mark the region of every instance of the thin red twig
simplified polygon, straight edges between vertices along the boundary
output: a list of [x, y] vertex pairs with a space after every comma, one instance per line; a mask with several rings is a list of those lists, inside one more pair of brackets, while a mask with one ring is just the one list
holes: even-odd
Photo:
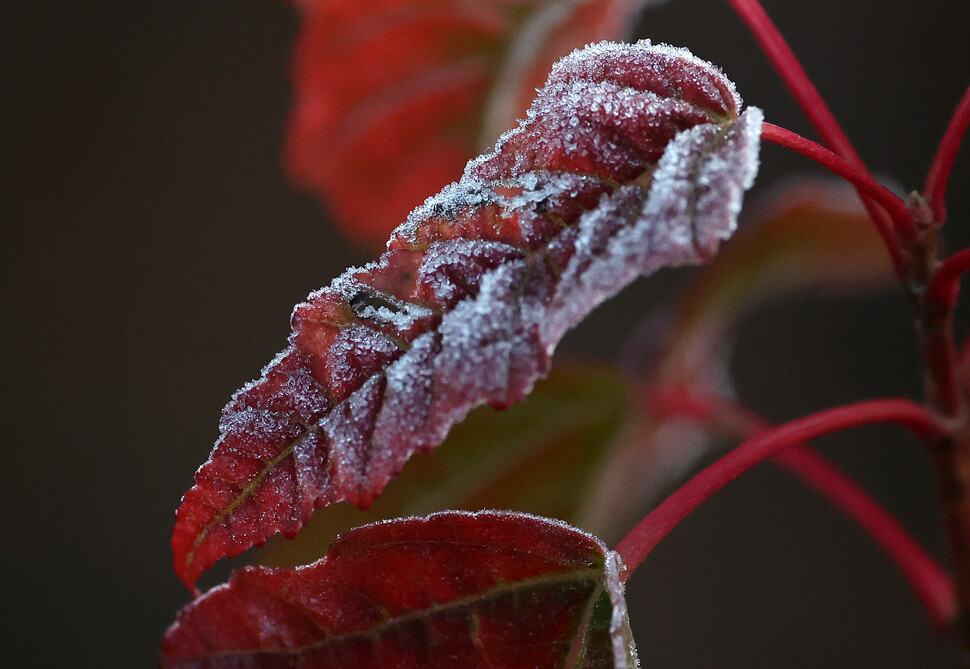
[[[796, 101], [823, 140], [833, 151], [864, 171], [868, 170], [802, 66], [775, 25], [757, 0], [727, 0], [747, 25]], [[866, 195], [860, 193], [868, 213], [881, 229], [889, 226], [888, 214], [882, 210]]]
[[968, 87], [960, 101], [950, 121], [942, 139], [928, 174], [924, 189], [924, 198], [930, 202], [936, 223], [945, 222], [946, 216], [945, 195], [950, 172], [960, 145], [970, 123], [970, 87]]
[[[913, 235], [917, 233], [910, 210], [900, 197], [875, 180], [867, 171], [846, 160], [823, 146], [796, 133], [771, 123], [764, 122], [762, 128], [762, 138], [794, 151], [812, 160], [847, 180], [860, 191], [870, 196], [889, 214], [896, 228], [908, 235]], [[899, 254], [899, 248], [895, 238], [893, 226], [875, 220], [878, 229], [890, 251]]]
[[632, 530], [616, 547], [626, 567], [622, 580], [627, 580], [652, 550], [670, 531], [712, 494], [749, 469], [789, 447], [806, 442], [816, 437], [846, 429], [874, 423], [896, 423], [910, 430], [924, 443], [934, 443], [945, 435], [945, 430], [933, 412], [909, 399], [887, 398], [856, 403], [816, 413], [768, 430], [748, 440], [700, 472], [671, 495]]
[[[942, 631], [953, 621], [957, 608], [954, 582], [938, 562], [923, 549], [903, 526], [876, 500], [840, 470], [805, 445], [797, 444], [777, 453], [771, 459], [804, 481], [829, 500], [867, 532], [898, 568], [925, 609], [933, 625]], [[769, 422], [733, 401], [722, 397], [688, 392], [684, 388], [651, 396], [650, 410], [694, 418], [714, 423], [714, 429], [742, 438], [751, 438], [771, 428]]]
[[802, 110], [825, 142], [838, 154], [862, 167], [862, 161], [832, 113], [780, 32], [757, 0], [727, 0], [736, 12], [745, 22]]
[[940, 264], [926, 289], [924, 296], [927, 302], [932, 302], [950, 308], [955, 307], [959, 293], [961, 276], [970, 270], [970, 249], [963, 249], [948, 258]]

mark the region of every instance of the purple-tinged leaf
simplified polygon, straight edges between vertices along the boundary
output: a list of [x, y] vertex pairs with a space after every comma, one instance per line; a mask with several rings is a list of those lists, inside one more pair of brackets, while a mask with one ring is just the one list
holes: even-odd
[[751, 185], [756, 169], [762, 114], [753, 108], [739, 115], [740, 99], [722, 72], [684, 50], [641, 42], [635, 45], [597, 43], [558, 62], [520, 127], [502, 136], [493, 152], [468, 163], [463, 178], [424, 203], [395, 232], [378, 262], [349, 270], [294, 309], [290, 345], [264, 370], [263, 377], [237, 393], [224, 410], [221, 438], [181, 504], [172, 541], [176, 571], [189, 586], [219, 557], [237, 554], [277, 533], [293, 537], [316, 509], [343, 500], [366, 508], [412, 453], [433, 449], [469, 410], [484, 402], [501, 409], [521, 399], [549, 369], [552, 353], [563, 334], [599, 304], [639, 276], [667, 266], [708, 261], [733, 230], [744, 190]]
[[629, 629], [617, 557], [596, 538], [560, 522], [510, 512], [444, 513], [363, 526], [337, 538], [324, 559], [299, 569], [246, 567], [228, 581], [185, 607], [160, 644], [163, 669], [304, 667], [364, 669], [386, 667], [404, 669], [573, 667], [583, 669], [625, 669], [637, 666], [636, 652]]

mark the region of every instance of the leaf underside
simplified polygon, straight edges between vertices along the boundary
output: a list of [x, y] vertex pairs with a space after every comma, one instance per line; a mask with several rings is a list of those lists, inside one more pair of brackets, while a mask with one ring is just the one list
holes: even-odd
[[[629, 25], [627, 14], [644, 0], [367, 0], [301, 0], [301, 33], [295, 48], [293, 73], [294, 103], [289, 123], [286, 156], [288, 172], [294, 181], [322, 197], [347, 237], [377, 247], [417, 203], [450, 182], [466, 163], [523, 115], [553, 63], [577, 46], [599, 40], [621, 38]], [[373, 198], [373, 183], [381, 182], [381, 198]]]
[[551, 356], [562, 335], [601, 302], [637, 278], [663, 267], [709, 260], [734, 229], [743, 191], [753, 183], [762, 113], [752, 108], [739, 115], [740, 99], [722, 72], [686, 51], [644, 41], [634, 45], [598, 43], [559, 62], [519, 127], [502, 136], [493, 152], [469, 162], [462, 177], [413, 212], [394, 233], [379, 261], [349, 270], [294, 309], [290, 345], [263, 371], [263, 377], [239, 391], [223, 411], [220, 438], [179, 508], [172, 543], [176, 571], [189, 587], [219, 557], [235, 555], [277, 533], [293, 537], [315, 509], [343, 500], [365, 508], [413, 452], [432, 450], [470, 409], [484, 402], [501, 409], [521, 399], [549, 369]]
[[617, 669], [636, 666], [636, 653], [630, 636], [616, 556], [594, 537], [556, 521], [505, 512], [447, 513], [364, 526], [336, 539], [325, 558], [301, 569], [243, 568], [228, 581], [185, 607], [160, 644], [163, 669], [241, 667], [369, 668], [394, 667], [402, 669], [571, 667], [577, 669]]

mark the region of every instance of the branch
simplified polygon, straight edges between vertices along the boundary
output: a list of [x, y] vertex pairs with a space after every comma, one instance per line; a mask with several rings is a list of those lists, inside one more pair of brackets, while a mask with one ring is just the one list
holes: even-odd
[[[905, 202], [897, 195], [878, 182], [864, 169], [848, 161], [826, 148], [798, 134], [774, 124], [764, 122], [762, 128], [762, 139], [769, 141], [794, 151], [814, 161], [850, 182], [859, 191], [871, 197], [889, 215], [896, 230], [901, 230], [907, 235], [915, 236], [917, 232], [911, 213]], [[874, 220], [878, 229], [891, 253], [898, 254], [899, 248], [894, 235], [894, 227], [880, 220]]]
[[[928, 554], [902, 525], [876, 500], [840, 470], [805, 445], [797, 444], [776, 454], [771, 460], [801, 479], [826, 498], [867, 532], [898, 568], [923, 606], [936, 630], [944, 631], [957, 615], [955, 587], [952, 579], [933, 557]], [[715, 429], [742, 438], [752, 438], [770, 429], [771, 423], [733, 401], [713, 395], [692, 393], [684, 388], [653, 395], [651, 410], [660, 411], [665, 415], [687, 416], [716, 424]]]
[[970, 249], [964, 249], [949, 257], [939, 265], [924, 293], [925, 300], [950, 309], [956, 306], [960, 286], [959, 282], [963, 274], [970, 270]]
[[728, 0], [728, 2], [747, 25], [801, 109], [826, 143], [838, 154], [861, 167], [863, 163], [832, 113], [780, 32], [757, 0]]
[[716, 491], [750, 468], [790, 447], [819, 436], [872, 423], [896, 423], [910, 430], [923, 443], [935, 443], [945, 434], [945, 429], [933, 412], [907, 399], [888, 398], [861, 402], [824, 411], [769, 429], [745, 442], [703, 470], [676, 491], [634, 528], [616, 547], [626, 567], [622, 580], [627, 580], [658, 543], [689, 514]]
[[946, 220], [945, 194], [949, 175], [962, 139], [970, 123], [970, 87], [968, 87], [958, 105], [942, 139], [928, 174], [924, 189], [924, 198], [930, 202], [936, 222], [941, 223]]
[[[757, 0], [727, 0], [747, 25], [794, 98], [823, 140], [837, 154], [864, 171], [868, 170], [834, 117], [824, 100], [807, 75], [785, 40]], [[866, 195], [860, 194], [869, 214], [879, 227], [888, 227], [887, 215]]]
[[922, 548], [892, 514], [840, 470], [808, 447], [799, 445], [782, 451], [773, 457], [773, 461], [787, 469], [826, 497], [867, 532], [898, 568], [927, 613], [934, 627], [939, 631], [947, 630], [957, 614], [955, 587], [952, 579], [936, 560]]

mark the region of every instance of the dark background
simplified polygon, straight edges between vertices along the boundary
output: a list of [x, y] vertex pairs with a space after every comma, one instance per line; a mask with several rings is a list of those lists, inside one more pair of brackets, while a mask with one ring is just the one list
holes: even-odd
[[[270, 1], [54, 2], [8, 3], [0, 13], [2, 148], [3, 393], [2, 558], [4, 622], [0, 655], [7, 667], [151, 667], [160, 635], [189, 597], [171, 570], [168, 543], [175, 508], [217, 435], [216, 420], [225, 401], [285, 344], [290, 307], [350, 264], [368, 259], [336, 237], [320, 204], [288, 187], [280, 168], [281, 141], [289, 99], [288, 58], [297, 23], [293, 9]], [[866, 537], [799, 484], [767, 467], [758, 469], [718, 495], [663, 543], [630, 584], [633, 620], [644, 666], [785, 667], [949, 667], [947, 646], [939, 644], [904, 584]], [[951, 112], [970, 78], [970, 8], [964, 0], [764, 2], [873, 170], [890, 174], [908, 189], [918, 188]], [[804, 300], [758, 312], [744, 328], [734, 366], [741, 395], [776, 421], [867, 396], [921, 392], [907, 303], [900, 294], [869, 300]], [[769, 121], [814, 136], [741, 24], [719, 0], [680, 0], [645, 14], [639, 35], [684, 46], [725, 68], [749, 103], [763, 107]], [[929, 468], [916, 445], [893, 429], [872, 429], [825, 442], [821, 448], [880, 496], [935, 553], [943, 554]], [[679, 269], [639, 283], [565, 339], [563, 355], [598, 355], [617, 350], [649, 305], [691, 273]], [[965, 146], [952, 176], [950, 200], [952, 245], [970, 244], [970, 154]], [[809, 161], [766, 146], [756, 194], [788, 171], [811, 172]]]

